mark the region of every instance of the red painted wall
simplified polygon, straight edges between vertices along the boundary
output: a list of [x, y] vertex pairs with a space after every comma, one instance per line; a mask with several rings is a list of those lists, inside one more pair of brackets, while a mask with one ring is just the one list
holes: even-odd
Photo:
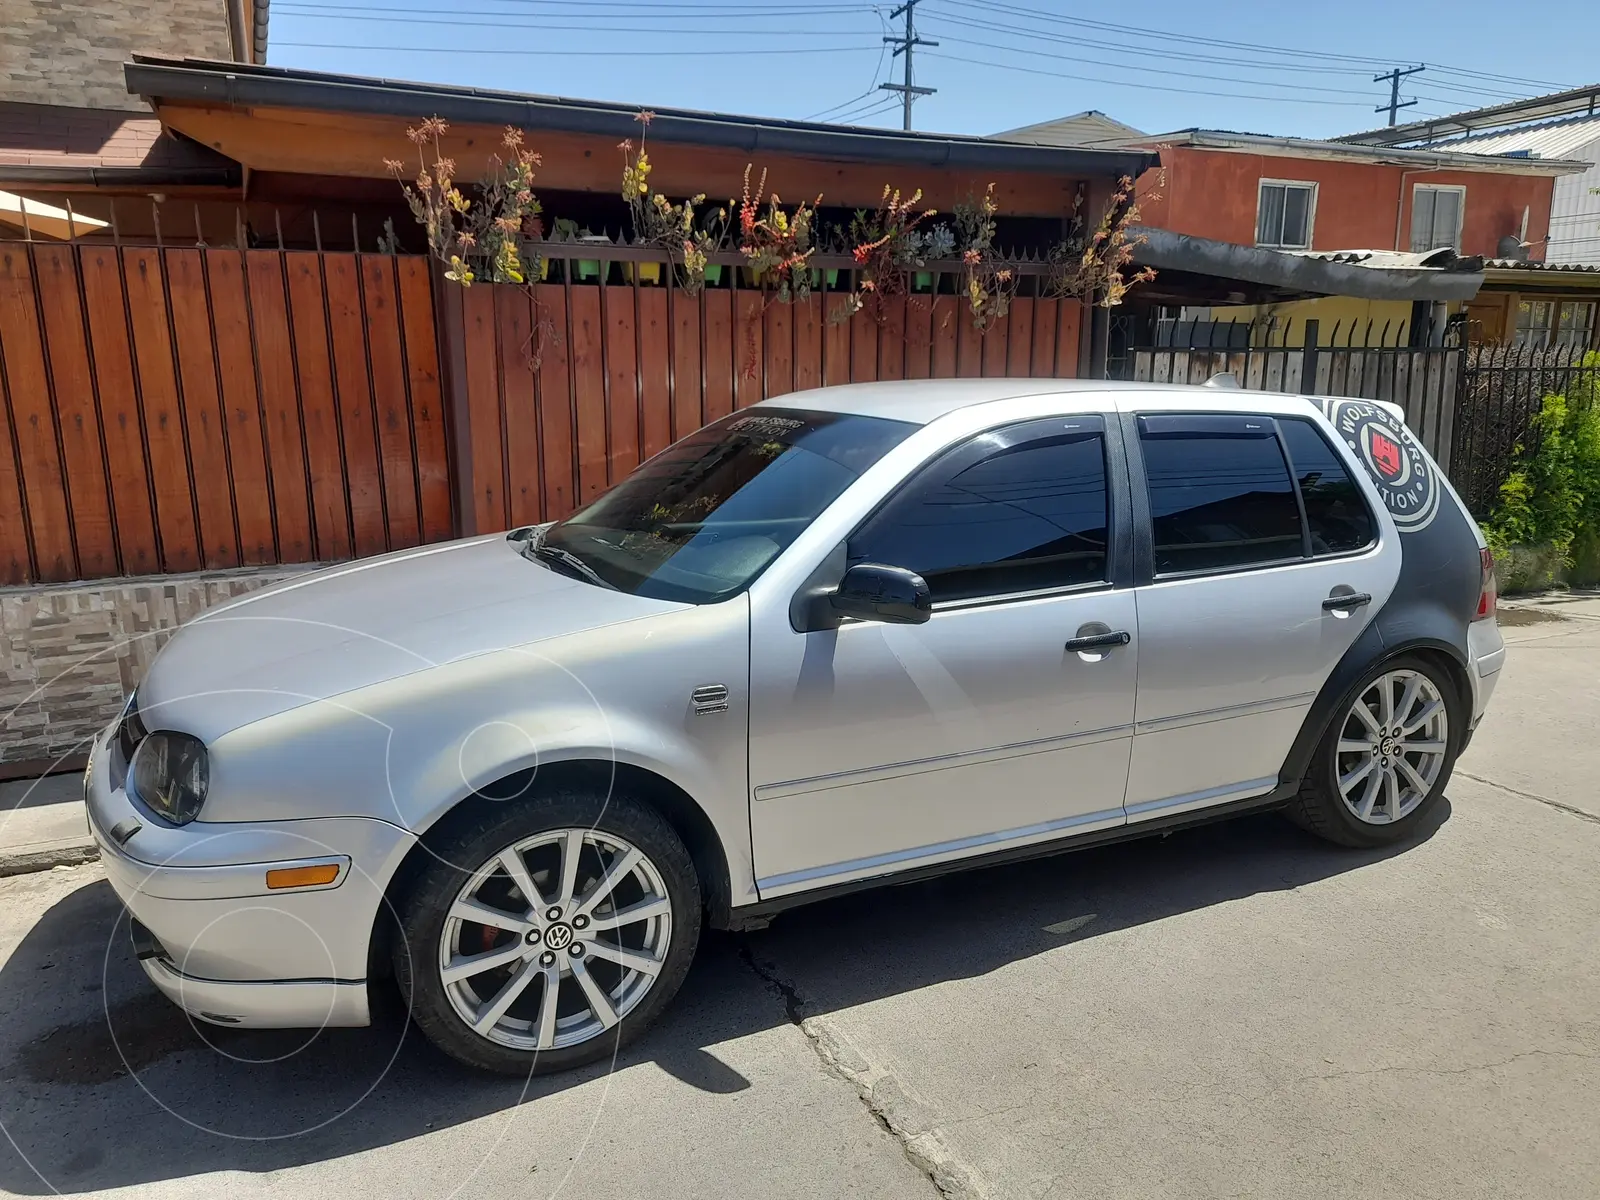
[[1458, 185], [1466, 187], [1461, 254], [1495, 256], [1499, 238], [1519, 231], [1524, 206], [1529, 209], [1528, 241], [1535, 243], [1530, 256], [1542, 258], [1542, 239], [1548, 234], [1553, 182], [1550, 176], [1526, 176], [1446, 170], [1418, 170], [1378, 164], [1340, 162], [1166, 146], [1159, 171], [1147, 172], [1140, 182], [1142, 223], [1188, 234], [1249, 245], [1254, 244], [1259, 180], [1264, 178], [1318, 183], [1318, 193], [1312, 231], [1313, 250], [1395, 249], [1397, 207], [1401, 209], [1399, 249], [1410, 249], [1411, 188], [1417, 183]]

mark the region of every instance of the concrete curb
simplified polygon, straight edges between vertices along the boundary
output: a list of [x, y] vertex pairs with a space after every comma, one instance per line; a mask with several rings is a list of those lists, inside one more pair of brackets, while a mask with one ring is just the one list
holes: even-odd
[[0, 877], [4, 877], [49, 870], [57, 866], [75, 866], [99, 860], [99, 846], [91, 838], [73, 838], [54, 842], [38, 843], [15, 849], [0, 850]]

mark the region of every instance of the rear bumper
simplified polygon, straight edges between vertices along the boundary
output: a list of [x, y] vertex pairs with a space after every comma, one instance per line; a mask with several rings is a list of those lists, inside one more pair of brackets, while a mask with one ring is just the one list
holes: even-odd
[[1472, 727], [1476, 725], [1483, 716], [1500, 676], [1505, 658], [1505, 643], [1494, 619], [1472, 622], [1468, 627], [1468, 653], [1472, 691]]

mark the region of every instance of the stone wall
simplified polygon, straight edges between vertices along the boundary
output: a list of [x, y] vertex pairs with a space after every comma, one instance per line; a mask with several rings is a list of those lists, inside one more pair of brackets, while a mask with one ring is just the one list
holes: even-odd
[[0, 0], [0, 100], [91, 108], [146, 110], [147, 105], [127, 92], [122, 65], [134, 52], [232, 60], [225, 0]]
[[8, 764], [71, 757], [84, 752], [86, 740], [110, 721], [176, 626], [210, 607], [251, 590], [301, 574], [308, 567], [276, 567], [172, 576], [136, 578], [58, 586], [0, 589], [0, 778], [6, 777]]

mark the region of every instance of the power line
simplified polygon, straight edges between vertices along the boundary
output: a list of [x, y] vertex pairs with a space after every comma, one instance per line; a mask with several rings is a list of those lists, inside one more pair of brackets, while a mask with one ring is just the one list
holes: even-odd
[[[1384, 59], [1371, 56], [1342, 54], [1263, 44], [1256, 44], [1199, 35], [1170, 33], [1152, 29], [1131, 30], [1125, 25], [1048, 13], [989, 0], [962, 0], [966, 10], [978, 9], [1004, 13], [1009, 16], [1095, 29], [1126, 37], [1131, 33], [1138, 37], [1239, 50], [1265, 51], [1294, 57], [1326, 61], [1339, 61], [1366, 65], [1383, 64]], [[1504, 82], [1553, 87], [1564, 86], [1544, 81], [1477, 72], [1464, 68], [1445, 68], [1429, 63], [1429, 69], [1447, 69], [1456, 74], [1475, 75]], [[1129, 49], [1124, 42], [1119, 48]]]
[[[555, 32], [593, 32], [593, 22], [553, 27], [547, 21], [461, 20], [458, 16], [442, 17], [419, 17], [402, 20], [374, 15], [354, 15], [335, 18], [330, 14], [306, 14], [314, 19], [339, 19], [370, 22], [374, 21], [389, 25], [442, 25], [469, 28], [506, 28], [537, 29]], [[640, 33], [672, 35], [760, 37], [774, 35], [806, 37], [852, 37], [869, 35], [840, 29], [752, 29], [747, 27], [728, 29], [698, 27], [678, 28], [622, 26], [607, 25], [607, 33]]]
[[[1107, 65], [1125, 66], [1129, 47], [1125, 43], [1107, 42], [992, 21], [976, 21], [949, 15], [941, 10], [935, 14], [935, 20], [993, 33], [1011, 34], [1034, 41], [1045, 41], [1068, 46], [1084, 46], [1121, 52], [1123, 57], [1118, 61], [1092, 60]], [[1367, 68], [1306, 66], [1298, 63], [1263, 63], [1260, 58], [1250, 59], [1221, 57], [1212, 53], [1139, 47], [1137, 53], [1141, 56], [1168, 58], [1189, 62], [1201, 62], [1211, 65], [1241, 66], [1264, 70], [1287, 70], [1356, 76], [1366, 75]]]
[[915, 97], [935, 94], [936, 89], [914, 86], [912, 64], [914, 47], [919, 45], [938, 46], [939, 43], [917, 37], [914, 30], [914, 10], [922, 0], [907, 0], [890, 14], [890, 20], [904, 16], [904, 36], [897, 37], [885, 36], [884, 42], [895, 46], [892, 56], [897, 57], [904, 53], [904, 75], [902, 84], [883, 83], [879, 85], [882, 90], [900, 93], [903, 105], [903, 130], [910, 131], [912, 127], [912, 105]]
[[[707, 0], [689, 3], [663, 2], [656, 0], [494, 0], [499, 3], [518, 5], [524, 10], [537, 7], [576, 8], [586, 10], [623, 8], [628, 9], [659, 10], [685, 14], [704, 11], [723, 12], [736, 12], [745, 17], [777, 14], [802, 15], [826, 11], [845, 13], [859, 13], [865, 11], [860, 3], [788, 4], [774, 8], [753, 7], [748, 2]], [[286, 0], [273, 8], [296, 9], [308, 8], [342, 10], [349, 8], [370, 8], [384, 11], [426, 13], [437, 9], [395, 5], [357, 5], [347, 6], [310, 0]]]
[[[871, 51], [870, 46], [826, 46], [822, 47], [784, 48], [669, 50], [634, 50], [612, 49], [587, 51], [562, 49], [558, 53], [563, 56], [603, 57], [614, 56], [641, 57], [679, 57], [766, 55], [796, 55], [830, 53], [857, 53]], [[551, 54], [549, 46], [526, 48], [350, 45], [342, 43], [295, 42], [285, 41], [273, 45], [288, 48], [307, 48], [349, 51], [355, 50], [402, 53], [418, 53], [522, 55]]]
[[861, 124], [872, 118], [892, 110], [898, 106], [900, 102], [891, 98], [879, 102], [874, 106], [869, 107], [862, 111], [848, 113], [834, 119], [829, 123], [836, 124]]
[[[842, 110], [850, 109], [870, 96], [875, 96], [878, 90], [879, 77], [883, 69], [885, 52], [887, 52], [887, 42], [880, 44], [879, 57], [874, 69], [868, 89], [859, 95], [841, 104], [831, 106], [803, 119], [808, 120], [816, 120]], [[882, 17], [880, 10], [873, 10], [886, 32], [887, 26]], [[830, 117], [829, 120], [838, 120], [838, 117]]]
[[[1075, 56], [1014, 46], [958, 36], [944, 35], [953, 43], [1072, 62], [1084, 61]], [[1273, 80], [1243, 78], [1217, 75], [1213, 72], [1187, 72], [1163, 68], [1163, 74], [1171, 77], [1192, 78], [1221, 82], [1231, 82], [1263, 87], [1289, 86]], [[1296, 90], [1365, 97], [1369, 94], [1363, 90], [1316, 86], [1294, 85]], [[1117, 65], [1089, 59], [1102, 65]]]
[[[1320, 66], [1304, 63], [1223, 57], [1211, 53], [1144, 47], [1139, 47], [1139, 55], [1203, 63], [1207, 66], [1226, 65], [1241, 67], [1249, 70], [1363, 76], [1368, 73], [1365, 68], [1347, 66]], [[1069, 46], [1086, 46], [1126, 51], [1125, 44], [1107, 42], [992, 21], [974, 21], [947, 15], [942, 8], [934, 15], [940, 32], [950, 40], [960, 36], [943, 27], [946, 22], [991, 33], [1011, 34], [1037, 42], [1041, 40]], [[1440, 81], [1437, 86], [1457, 89], [1472, 96], [1489, 95], [1513, 99], [1518, 97], [1481, 87], [1471, 88]], [[1267, 87], [1286, 86], [1277, 80], [1235, 79], [1231, 81]], [[1126, 59], [1110, 62], [1102, 58], [1080, 58], [1073, 55], [1073, 61], [1086, 61], [1108, 66], [1122, 66]], [[1015, 52], [1021, 48], [974, 40], [968, 43]], [[1191, 77], [1216, 78], [1211, 70]], [[1339, 92], [1338, 88], [1317, 88], [1322, 91]], [[1022, 50], [1027, 53], [1042, 53], [1034, 50]], [[1351, 95], [1367, 93], [1350, 91]]]
[[1554, 90], [1568, 90], [1570, 85], [1541, 80], [1528, 79], [1485, 72], [1442, 64], [1429, 62], [1424, 64], [1431, 70], [1450, 74], [1481, 78], [1500, 82], [1550, 88]]
[[876, 71], [874, 84], [866, 91], [842, 103], [809, 115], [800, 119], [807, 121], [813, 121], [820, 120], [825, 118], [830, 121], [838, 120], [839, 116], [830, 114], [840, 114], [857, 106], [869, 97], [874, 97], [878, 103], [882, 99], [877, 97]]
[[1265, 95], [1232, 93], [1157, 85], [1134, 79], [1106, 79], [1027, 67], [1012, 63], [999, 63], [931, 51], [930, 57], [972, 65], [1028, 74], [1146, 90], [1154, 90], [1182, 94], [1283, 103], [1308, 104], [1341, 107], [1365, 107], [1360, 101], [1345, 101], [1305, 98], [1289, 95]]
[[1388, 111], [1388, 127], [1396, 126], [1397, 112], [1400, 108], [1413, 106], [1418, 102], [1415, 98], [1402, 103], [1399, 98], [1400, 81], [1404, 78], [1424, 71], [1427, 67], [1421, 65], [1407, 69], [1395, 68], [1388, 72], [1374, 76], [1374, 82], [1388, 81], [1391, 85], [1389, 104], [1377, 106], [1374, 111], [1379, 112]]
[[[284, 15], [310, 20], [379, 20], [395, 23], [445, 23], [457, 16], [491, 17], [514, 27], [548, 28], [553, 21], [579, 21], [578, 27], [591, 31], [596, 27], [593, 14], [563, 12], [547, 14], [529, 12], [525, 10], [505, 11], [490, 9], [453, 9], [443, 15], [439, 9], [424, 9], [375, 4], [371, 5], [296, 4], [280, 3], [274, 9]], [[693, 30], [693, 24], [714, 14], [633, 12], [602, 14], [606, 20], [641, 20], [659, 22], [691, 23], [684, 27]], [[782, 8], [749, 15], [755, 19], [807, 17], [816, 15], [815, 10], [796, 8]], [[743, 20], [748, 19], [745, 15], [717, 9], [714, 16], [729, 18], [737, 15]], [[750, 32], [778, 32], [763, 26]]]

